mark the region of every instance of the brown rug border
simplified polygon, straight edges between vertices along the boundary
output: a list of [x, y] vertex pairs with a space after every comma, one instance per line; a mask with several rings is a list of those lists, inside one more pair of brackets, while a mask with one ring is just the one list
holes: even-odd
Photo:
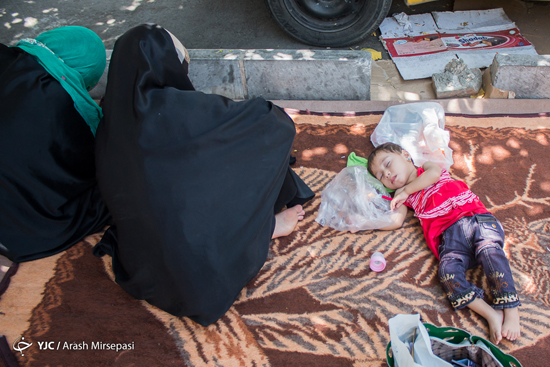
[[[532, 113], [524, 113], [512, 114], [508, 113], [490, 114], [478, 114], [456, 113], [451, 113], [445, 112], [445, 116], [472, 118], [496, 118], [500, 117], [519, 118], [550, 118], [550, 112]], [[347, 112], [320, 112], [307, 110], [299, 110], [291, 108], [283, 108], [289, 111], [293, 114], [300, 115], [325, 116], [330, 117], [332, 116], [337, 117], [351, 117], [358, 116], [379, 115], [383, 115], [385, 111], [359, 111], [355, 112], [351, 111]]]

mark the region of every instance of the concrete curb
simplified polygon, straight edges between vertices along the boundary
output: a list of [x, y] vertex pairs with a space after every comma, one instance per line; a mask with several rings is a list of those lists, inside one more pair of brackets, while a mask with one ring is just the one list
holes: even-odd
[[[370, 90], [372, 61], [370, 51], [314, 50], [234, 50], [190, 49], [189, 77], [197, 90], [207, 93], [219, 94], [232, 99], [248, 99], [258, 97], [279, 100], [370, 100]], [[100, 99], [105, 91], [108, 67], [112, 50], [107, 50], [107, 67], [99, 83], [90, 93], [93, 99]]]
[[270, 100], [275, 104], [283, 108], [306, 111], [333, 113], [347, 113], [351, 114], [359, 112], [383, 113], [388, 107], [396, 105], [408, 103], [431, 102], [439, 103], [443, 107], [446, 114], [454, 114], [478, 116], [496, 115], [519, 116], [529, 114], [536, 114], [542, 117], [546, 117], [550, 119], [550, 100], [538, 99], [486, 99], [457, 98], [453, 99], [431, 99], [408, 101], [398, 100], [386, 101], [314, 101], [316, 100], [305, 101]]

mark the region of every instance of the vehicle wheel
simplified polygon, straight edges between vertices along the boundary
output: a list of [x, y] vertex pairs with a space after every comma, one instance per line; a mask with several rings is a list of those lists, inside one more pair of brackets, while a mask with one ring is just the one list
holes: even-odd
[[389, 11], [392, 0], [265, 0], [267, 7], [278, 24], [289, 34], [300, 41], [310, 45], [328, 47], [342, 47], [357, 43], [366, 37], [377, 28]]

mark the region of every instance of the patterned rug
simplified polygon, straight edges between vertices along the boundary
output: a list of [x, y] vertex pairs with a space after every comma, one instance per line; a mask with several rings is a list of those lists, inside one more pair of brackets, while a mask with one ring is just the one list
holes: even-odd
[[[469, 310], [453, 311], [437, 279], [437, 262], [426, 246], [418, 220], [410, 213], [401, 229], [394, 231], [365, 231], [354, 234], [339, 232], [321, 226], [314, 221], [319, 207], [321, 190], [343, 168], [350, 152], [364, 157], [373, 149], [369, 138], [382, 114], [318, 114], [289, 111], [298, 125], [293, 154], [297, 159], [294, 169], [319, 195], [305, 206], [306, 217], [290, 236], [273, 241], [264, 267], [242, 292], [228, 313], [214, 325], [203, 327], [185, 318], [174, 317], [128, 295], [114, 283], [109, 256], [101, 259], [92, 256], [91, 249], [102, 234], [93, 235], [61, 254], [21, 265], [0, 300], [0, 331], [21, 366], [154, 366], [386, 366], [385, 348], [389, 341], [388, 320], [399, 313], [420, 313], [424, 321], [440, 326], [453, 326], [487, 338], [487, 322]], [[547, 115], [524, 117], [485, 117], [447, 116], [446, 123], [450, 134], [455, 163], [451, 171], [454, 177], [465, 181], [504, 225], [507, 237], [505, 248], [521, 298], [522, 337], [514, 342], [502, 341], [500, 349], [513, 355], [526, 367], [548, 366], [550, 354], [550, 119]], [[388, 267], [381, 273], [370, 272], [368, 260], [373, 251], [381, 251], [386, 257]], [[487, 290], [487, 282], [479, 267], [469, 272], [470, 280]]]

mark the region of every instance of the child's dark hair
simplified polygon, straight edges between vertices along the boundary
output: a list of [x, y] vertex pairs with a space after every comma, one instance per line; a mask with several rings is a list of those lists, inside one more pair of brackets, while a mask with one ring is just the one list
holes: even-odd
[[373, 172], [372, 171], [372, 163], [377, 154], [384, 151], [389, 152], [398, 153], [396, 154], [401, 154], [403, 150], [399, 145], [389, 142], [388, 142], [381, 145], [380, 145], [369, 155], [368, 160], [367, 168], [369, 173], [374, 176]]

